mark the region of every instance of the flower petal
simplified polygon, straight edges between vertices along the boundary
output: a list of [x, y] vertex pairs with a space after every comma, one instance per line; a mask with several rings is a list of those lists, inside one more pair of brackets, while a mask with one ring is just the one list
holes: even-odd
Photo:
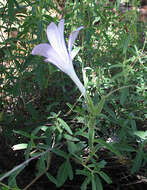
[[82, 26], [78, 28], [76, 30], [70, 34], [68, 44], [68, 49], [70, 55], [71, 53], [72, 47], [74, 42], [77, 37], [80, 30], [84, 28]]
[[38, 55], [43, 56], [47, 58], [49, 57], [49, 53], [51, 46], [49, 44], [45, 43], [41, 43], [41, 44], [35, 46], [32, 51], [32, 55]]
[[50, 43], [54, 50], [62, 57], [63, 57], [63, 60], [64, 58], [66, 62], [68, 58], [67, 48], [66, 50], [66, 48], [64, 38], [64, 20], [61, 20], [58, 26], [58, 28], [55, 23], [52, 22], [47, 28], [47, 36]]
[[68, 62], [69, 56], [67, 50], [66, 43], [65, 45], [64, 32], [64, 19], [60, 20], [60, 21], [58, 25], [58, 28], [60, 36], [61, 44], [60, 43], [61, 47], [62, 51], [63, 49], [63, 53], [66, 57], [66, 58]]
[[57, 27], [55, 23], [53, 21], [47, 28], [47, 36], [49, 41], [51, 45], [55, 50], [56, 52], [60, 52], [60, 45], [59, 47], [60, 39], [60, 35]]
[[64, 38], [64, 19], [61, 19], [58, 25], [58, 29], [59, 31], [63, 36]]
[[50, 45], [46, 43], [41, 43], [43, 44], [40, 44], [34, 47], [32, 51], [33, 56], [34, 55], [38, 55], [42, 56], [46, 58], [45, 60], [46, 62], [50, 62], [60, 69], [62, 71], [66, 73], [67, 73], [66, 68], [64, 67], [66, 63], [64, 61], [60, 55], [58, 55], [58, 54]]

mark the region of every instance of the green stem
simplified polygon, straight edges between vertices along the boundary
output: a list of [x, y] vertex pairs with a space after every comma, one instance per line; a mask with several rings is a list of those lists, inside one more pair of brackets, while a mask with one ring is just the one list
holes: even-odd
[[94, 129], [95, 123], [95, 117], [94, 116], [90, 116], [89, 125], [88, 124], [89, 132], [88, 130], [89, 136], [89, 144], [91, 151], [91, 153], [94, 153], [94, 139], [95, 133]]

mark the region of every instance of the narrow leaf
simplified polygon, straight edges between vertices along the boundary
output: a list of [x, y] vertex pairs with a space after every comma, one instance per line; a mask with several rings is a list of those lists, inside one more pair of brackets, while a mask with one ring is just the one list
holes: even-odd
[[141, 164], [143, 160], [143, 154], [141, 150], [140, 149], [137, 153], [137, 154], [133, 162], [133, 169], [132, 167], [131, 172], [132, 174], [138, 171], [139, 171], [139, 170], [141, 166]]
[[96, 107], [95, 108], [95, 113], [93, 114], [98, 115], [101, 113], [101, 112], [103, 108], [105, 101], [105, 96], [102, 96], [101, 100], [100, 101]]
[[68, 175], [70, 180], [73, 180], [73, 172], [71, 164], [69, 160], [67, 160], [67, 161]]
[[128, 92], [128, 88], [123, 88], [125, 89], [122, 89], [120, 98], [120, 102], [122, 106], [124, 106], [128, 95], [129, 90]]
[[90, 182], [90, 178], [88, 177], [87, 176], [81, 186], [81, 190], [87, 190], [87, 186]]
[[111, 185], [112, 181], [108, 175], [102, 171], [100, 171], [99, 174], [109, 185], [110, 183]]
[[95, 178], [93, 174], [91, 178], [92, 184], [92, 190], [97, 190], [95, 180]]
[[147, 139], [147, 130], [145, 131], [135, 131], [134, 134], [144, 140]]
[[13, 20], [14, 18], [14, 0], [8, 0], [8, 13], [10, 20]]
[[53, 182], [56, 186], [57, 184], [57, 180], [48, 172], [46, 172], [46, 174], [50, 181]]
[[53, 152], [58, 155], [66, 159], [68, 158], [68, 156], [65, 152], [58, 149], [54, 149], [56, 148], [52, 149], [52, 153]]
[[95, 173], [95, 180], [97, 188], [97, 190], [103, 190], [103, 187], [100, 179]]
[[63, 162], [59, 168], [57, 175], [57, 187], [61, 187], [64, 183], [66, 180], [68, 176], [68, 166], [66, 160], [64, 163]]
[[72, 135], [73, 134], [69, 126], [68, 125], [63, 119], [59, 118], [58, 119], [59, 122], [65, 130], [70, 134]]
[[74, 142], [68, 142], [68, 151], [72, 154], [77, 152], [78, 150], [78, 148]]
[[96, 139], [95, 141], [99, 143], [106, 148], [117, 155], [117, 156], [121, 157], [121, 153], [115, 148], [110, 144], [101, 139]]
[[89, 110], [90, 108], [90, 112], [91, 114], [95, 113], [95, 108], [93, 103], [92, 100], [88, 94], [86, 96], [86, 101], [88, 105]]

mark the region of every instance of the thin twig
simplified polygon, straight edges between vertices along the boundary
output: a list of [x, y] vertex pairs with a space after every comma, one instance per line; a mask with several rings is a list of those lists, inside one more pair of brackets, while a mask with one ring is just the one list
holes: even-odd
[[30, 161], [34, 160], [40, 157], [53, 149], [54, 148], [50, 148], [50, 146], [46, 151], [35, 156], [25, 161], [14, 168], [5, 174], [5, 175], [0, 178], [0, 182], [1, 181], [12, 174], [14, 172], [23, 167], [26, 167]]
[[[34, 178], [33, 181], [32, 181], [22, 190], [26, 190], [31, 186], [43, 175], [49, 170], [52, 157], [53, 153], [52, 151], [51, 154], [49, 158], [48, 157], [47, 165], [46, 169], [43, 171], [42, 172], [42, 173]], [[55, 144], [55, 138], [54, 136], [52, 145], [51, 149], [53, 149]]]
[[31, 186], [43, 175], [47, 172], [50, 166], [50, 164], [53, 152], [49, 158], [48, 162], [47, 167], [42, 173], [34, 178], [33, 181], [32, 181], [22, 190], [26, 190]]

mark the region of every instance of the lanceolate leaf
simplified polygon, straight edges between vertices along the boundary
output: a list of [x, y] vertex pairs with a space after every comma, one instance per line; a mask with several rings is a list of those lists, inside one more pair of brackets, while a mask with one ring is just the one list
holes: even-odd
[[121, 157], [122, 156], [120, 152], [116, 149], [114, 148], [116, 147], [114, 147], [110, 144], [101, 139], [96, 139], [95, 141], [99, 143], [106, 148], [117, 155], [117, 156]]
[[55, 148], [51, 150], [53, 151], [51, 152], [53, 152], [58, 155], [66, 159], [68, 158], [68, 154], [61, 150]]
[[92, 180], [92, 190], [97, 190], [95, 177], [92, 173], [91, 182]]
[[62, 119], [60, 118], [58, 118], [58, 120], [62, 126], [68, 133], [72, 135], [73, 134], [70, 128], [66, 122]]
[[98, 175], [95, 174], [95, 180], [97, 188], [97, 190], [103, 190], [103, 188], [100, 178], [99, 179]]
[[90, 177], [86, 177], [84, 181], [81, 186], [81, 190], [87, 190], [87, 186], [90, 182]]
[[8, 0], [8, 13], [10, 20], [13, 20], [14, 16], [14, 0]]
[[59, 168], [57, 175], [57, 187], [58, 187], [62, 186], [67, 179], [68, 177], [68, 166], [66, 160], [64, 163], [63, 162]]
[[96, 107], [95, 110], [95, 115], [99, 115], [101, 112], [103, 108], [105, 102], [105, 98], [106, 97], [102, 96], [100, 101]]
[[68, 174], [70, 180], [73, 180], [73, 173], [72, 166], [69, 160], [67, 160]]
[[48, 172], [46, 172], [46, 174], [49, 179], [49, 180], [55, 184], [56, 184], [57, 187], [57, 180]]
[[102, 171], [100, 171], [99, 174], [109, 185], [110, 183], [111, 185], [112, 181], [108, 175], [104, 172]]
[[69, 176], [70, 181], [71, 180], [73, 179], [73, 174], [72, 167], [69, 161], [69, 159], [68, 159], [63, 163], [62, 164], [59, 168], [57, 175], [57, 185], [58, 187], [62, 186]]
[[137, 154], [133, 162], [133, 168], [131, 169], [131, 173], [135, 173], [135, 172], [139, 171], [141, 164], [143, 160], [143, 154], [142, 150], [139, 150], [137, 153]]

